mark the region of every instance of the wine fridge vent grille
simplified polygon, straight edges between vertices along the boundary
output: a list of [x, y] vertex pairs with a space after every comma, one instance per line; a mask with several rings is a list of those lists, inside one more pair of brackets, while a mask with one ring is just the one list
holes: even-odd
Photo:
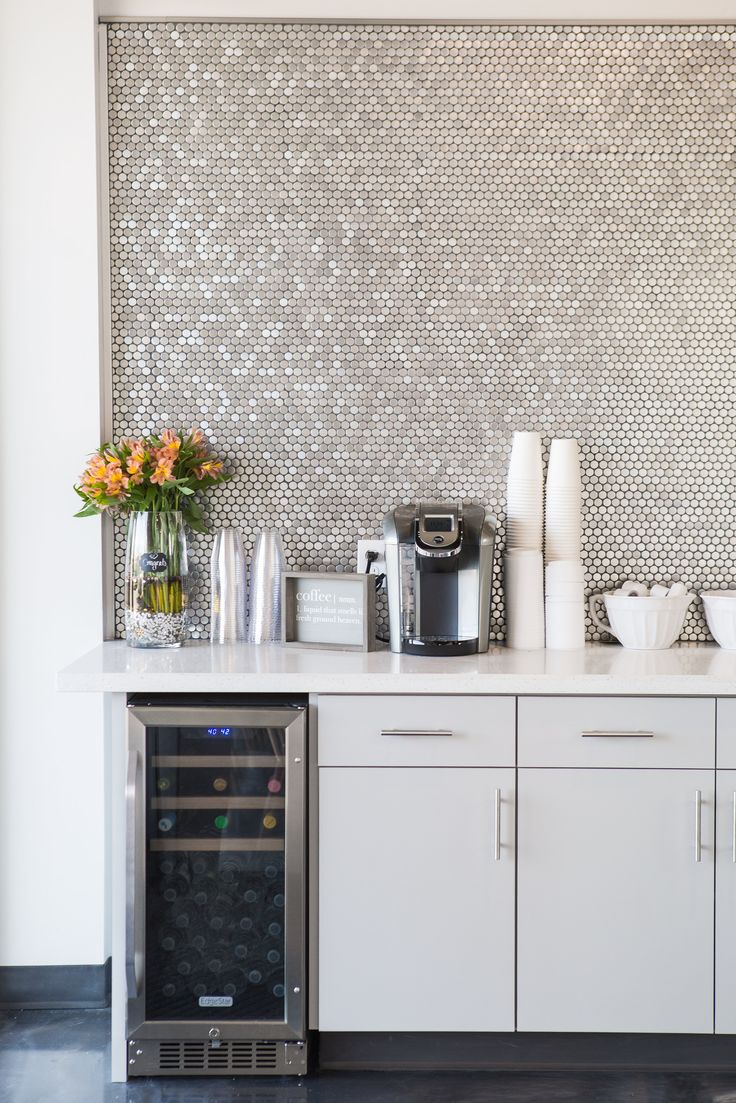
[[224, 1041], [216, 1047], [204, 1042], [160, 1041], [159, 1046], [159, 1057], [158, 1064], [161, 1072], [220, 1072], [252, 1070], [256, 1072], [276, 1070], [278, 1061], [277, 1044], [273, 1042]]

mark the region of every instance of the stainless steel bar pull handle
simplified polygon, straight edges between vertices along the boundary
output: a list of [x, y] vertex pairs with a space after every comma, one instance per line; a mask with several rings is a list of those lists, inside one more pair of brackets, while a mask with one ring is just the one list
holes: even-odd
[[700, 863], [702, 854], [702, 795], [700, 790], [696, 790], [695, 795], [695, 861]]
[[732, 814], [732, 859], [733, 863], [736, 863], [736, 792], [733, 793]]
[[140, 995], [140, 980], [137, 965], [138, 953], [137, 896], [140, 886], [137, 885], [138, 817], [138, 751], [131, 749], [129, 753], [125, 795], [126, 807], [126, 978], [129, 997]]
[[581, 736], [587, 738], [651, 738], [655, 735], [653, 731], [645, 730], [605, 730], [599, 731], [597, 730], [581, 731]]
[[449, 730], [401, 729], [381, 729], [381, 736], [419, 737], [451, 737], [454, 733]]
[[499, 862], [501, 855], [501, 841], [500, 837], [501, 825], [501, 790], [497, 788], [495, 791], [495, 801], [494, 816], [495, 826], [494, 849], [494, 860]]

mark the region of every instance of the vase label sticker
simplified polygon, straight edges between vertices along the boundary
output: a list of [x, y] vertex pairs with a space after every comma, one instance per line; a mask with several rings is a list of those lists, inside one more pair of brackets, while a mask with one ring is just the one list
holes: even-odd
[[168, 562], [167, 555], [163, 552], [159, 551], [145, 552], [140, 557], [140, 568], [143, 573], [163, 573], [167, 571], [168, 567]]

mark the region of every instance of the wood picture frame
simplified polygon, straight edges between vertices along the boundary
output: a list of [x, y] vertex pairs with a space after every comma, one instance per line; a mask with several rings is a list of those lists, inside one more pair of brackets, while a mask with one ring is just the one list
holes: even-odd
[[344, 572], [282, 572], [282, 623], [281, 638], [283, 647], [363, 652], [375, 650], [376, 644], [375, 605], [375, 575]]

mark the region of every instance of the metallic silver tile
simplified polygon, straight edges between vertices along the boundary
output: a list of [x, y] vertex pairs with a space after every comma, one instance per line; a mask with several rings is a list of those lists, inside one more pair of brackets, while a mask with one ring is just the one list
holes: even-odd
[[[725, 26], [547, 27], [280, 24], [124, 23], [108, 28], [114, 424], [116, 433], [146, 433], [170, 424], [202, 424], [237, 476], [209, 498], [209, 522], [239, 524], [250, 540], [262, 525], [281, 529], [291, 567], [351, 569], [357, 537], [376, 535], [385, 510], [414, 496], [480, 499], [504, 519], [505, 468], [513, 428], [538, 428], [545, 436], [574, 435], [581, 441], [584, 477], [584, 552], [592, 591], [609, 588], [626, 577], [680, 579], [700, 589], [735, 583], [734, 553], [736, 290], [736, 30]], [[192, 612], [193, 636], [207, 637], [209, 537], [191, 541], [200, 581]], [[690, 614], [684, 638], [708, 638], [699, 607]], [[123, 535], [116, 541], [118, 626], [121, 633]], [[503, 599], [497, 586], [491, 635], [504, 638]]]

